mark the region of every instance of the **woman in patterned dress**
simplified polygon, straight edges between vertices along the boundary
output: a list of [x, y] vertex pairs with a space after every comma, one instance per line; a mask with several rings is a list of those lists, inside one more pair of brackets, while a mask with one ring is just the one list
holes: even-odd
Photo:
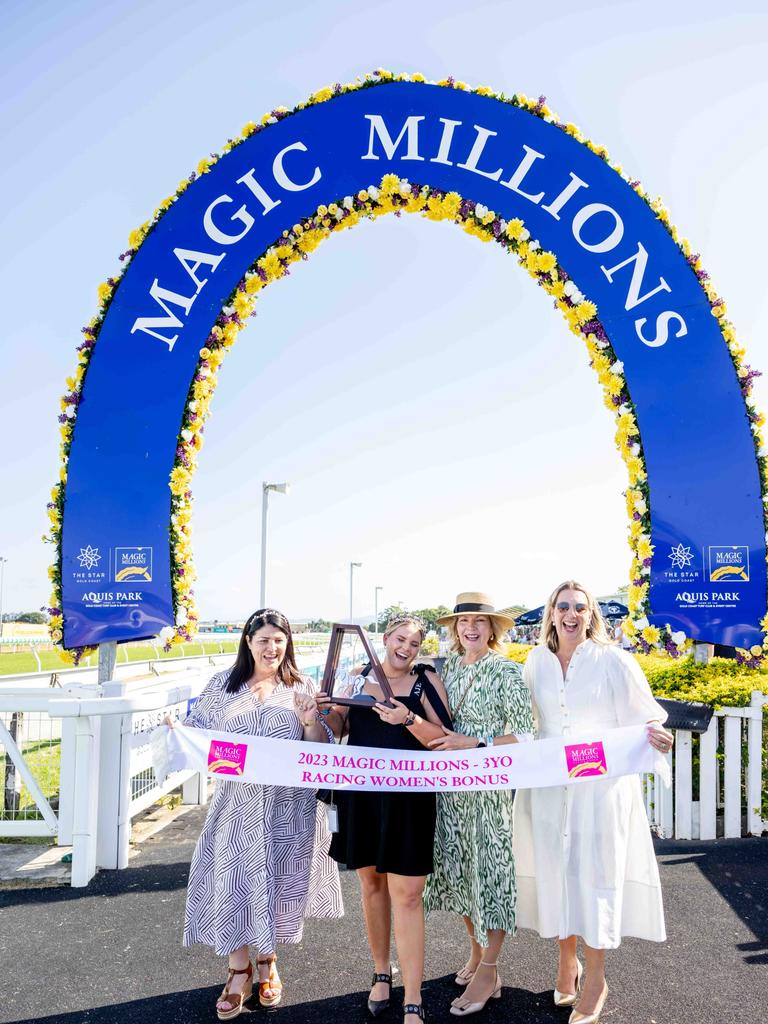
[[[512, 850], [512, 791], [498, 791], [439, 794], [435, 849], [435, 868], [425, 887], [425, 909], [450, 911], [462, 915], [471, 942], [468, 961], [456, 976], [456, 983], [466, 986], [465, 994], [454, 1000], [449, 1012], [460, 1017], [481, 1010], [489, 999], [500, 996], [501, 984], [496, 964], [507, 932], [514, 932], [516, 905], [515, 871]], [[519, 666], [499, 653], [502, 637], [514, 620], [498, 611], [485, 593], [459, 593], [453, 613], [437, 621], [448, 626], [453, 646], [442, 672], [456, 731], [445, 729], [443, 737], [428, 743], [433, 750], [456, 750], [513, 743], [533, 732], [530, 695], [523, 683]]]
[[[515, 845], [519, 888], [518, 924], [559, 940], [559, 966], [553, 995], [556, 1006], [576, 1006], [569, 1019], [576, 1024], [597, 1024], [608, 992], [604, 971], [606, 950], [618, 947], [624, 935], [655, 941], [666, 939], [659, 876], [638, 775], [595, 779], [580, 784], [518, 791], [515, 803]], [[661, 726], [667, 714], [654, 698], [636, 659], [609, 641], [596, 599], [578, 583], [570, 579], [555, 589], [544, 608], [540, 644], [531, 651], [525, 664], [524, 679], [531, 693], [540, 737], [584, 735], [597, 739], [603, 730], [647, 722], [649, 743], [663, 753], [671, 750], [673, 735]], [[585, 982], [581, 987], [582, 968], [576, 956], [579, 936], [583, 942], [586, 967]]]
[[[312, 790], [241, 783], [219, 778], [192, 861], [187, 894], [184, 944], [202, 943], [213, 947], [218, 955], [230, 957], [227, 983], [216, 1005], [220, 1021], [238, 1016], [253, 988], [249, 946], [256, 947], [260, 1004], [275, 1007], [283, 994], [274, 956], [278, 942], [294, 944], [301, 942], [304, 917], [342, 917], [343, 911], [337, 867], [328, 857], [329, 836], [322, 811]], [[246, 621], [233, 669], [215, 674], [198, 699], [184, 725], [225, 732], [311, 741], [332, 741], [332, 734], [317, 716], [313, 683], [297, 670], [289, 622], [279, 611], [261, 608]]]

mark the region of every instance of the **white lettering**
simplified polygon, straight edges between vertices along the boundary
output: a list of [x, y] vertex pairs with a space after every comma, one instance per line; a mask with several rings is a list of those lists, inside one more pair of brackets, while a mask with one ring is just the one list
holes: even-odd
[[166, 317], [142, 317], [136, 319], [130, 333], [132, 334], [139, 330], [165, 342], [171, 352], [179, 334], [177, 334], [170, 338], [158, 333], [152, 328], [179, 328], [183, 326], [182, 322], [168, 307], [167, 303], [180, 306], [187, 316], [198, 292], [190, 298], [160, 287], [157, 279], [155, 279], [149, 291], [150, 296], [159, 304], [166, 313]]
[[542, 210], [549, 213], [558, 221], [560, 212], [566, 204], [580, 188], [589, 188], [588, 184], [576, 176], [573, 172], [569, 172], [571, 180], [568, 184], [552, 203], [542, 206]]
[[658, 315], [656, 319], [656, 336], [652, 339], [647, 339], [642, 332], [642, 328], [647, 322], [647, 318], [642, 318], [635, 321], [635, 330], [639, 340], [649, 347], [661, 347], [666, 343], [669, 337], [668, 325], [673, 321], [678, 321], [679, 329], [675, 332], [674, 337], [679, 338], [684, 337], [688, 332], [687, 324], [681, 315], [673, 311], [667, 310]]
[[538, 159], [544, 159], [544, 155], [537, 152], [524, 144], [523, 148], [526, 154], [514, 173], [507, 182], [501, 180], [500, 184], [504, 185], [513, 191], [534, 203], [538, 204], [544, 196], [543, 191], [535, 195], [523, 191], [520, 186], [534, 162]]
[[385, 123], [382, 115], [364, 115], [370, 122], [369, 145], [368, 153], [360, 159], [378, 160], [379, 156], [373, 153], [374, 137], [377, 136], [384, 150], [387, 159], [392, 160], [396, 150], [407, 133], [407, 144], [406, 155], [400, 159], [407, 160], [424, 160], [418, 153], [418, 126], [425, 116], [412, 115], [407, 118], [394, 144]]
[[431, 158], [430, 162], [435, 162], [452, 166], [452, 162], [448, 157], [453, 138], [455, 127], [460, 126], [463, 122], [444, 118], [440, 118], [441, 123], [444, 125], [437, 157]]
[[221, 195], [210, 204], [204, 214], [203, 225], [207, 235], [214, 241], [222, 245], [228, 245], [240, 241], [248, 232], [255, 222], [253, 217], [248, 213], [245, 205], [241, 206], [230, 219], [231, 222], [238, 221], [245, 225], [242, 231], [238, 234], [227, 234], [215, 225], [212, 218], [212, 212], [218, 205], [234, 202], [229, 195]]
[[308, 148], [300, 141], [286, 147], [277, 154], [273, 162], [273, 174], [277, 184], [287, 191], [292, 191], [296, 192], [304, 190], [314, 185], [322, 177], [319, 166], [315, 167], [312, 177], [309, 181], [303, 184], [299, 184], [289, 178], [283, 167], [283, 159], [288, 152], [295, 150], [306, 152]]
[[254, 177], [254, 167], [247, 172], [247, 173], [237, 180], [237, 184], [244, 184], [261, 204], [263, 207], [263, 216], [280, 204], [281, 200], [273, 200]]
[[659, 284], [650, 291], [641, 296], [640, 291], [648, 261], [648, 254], [642, 243], [638, 242], [637, 252], [622, 262], [609, 269], [602, 265], [601, 269], [610, 283], [613, 283], [613, 275], [619, 270], [633, 263], [632, 274], [625, 303], [625, 310], [631, 310], [651, 297], [661, 291], [671, 292], [671, 288], [663, 278], [659, 278]]
[[[584, 248], [591, 252], [608, 252], [617, 246], [623, 237], [624, 229], [623, 221], [617, 212], [607, 205], [599, 203], [594, 203], [586, 206], [574, 217], [572, 228], [573, 234], [577, 242]], [[610, 214], [615, 223], [612, 231], [603, 241], [593, 244], [586, 243], [581, 237], [581, 233], [586, 223], [593, 217], [605, 212]]]
[[498, 133], [478, 125], [474, 125], [477, 135], [474, 143], [466, 162], [457, 166], [462, 169], [466, 169], [474, 172], [495, 181], [499, 179], [502, 173], [502, 167], [493, 172], [489, 172], [479, 169], [477, 165], [483, 151], [488, 138], [496, 136]]
[[214, 272], [225, 255], [225, 252], [217, 256], [211, 254], [179, 248], [175, 248], [173, 252], [196, 286], [196, 290], [198, 293], [207, 282], [208, 278], [201, 280], [196, 276], [199, 267], [204, 264], [211, 267], [211, 272]]

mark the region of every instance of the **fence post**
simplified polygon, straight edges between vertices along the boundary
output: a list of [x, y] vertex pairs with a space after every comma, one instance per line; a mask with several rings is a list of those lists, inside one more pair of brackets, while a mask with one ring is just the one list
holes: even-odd
[[57, 843], [61, 846], [71, 846], [73, 842], [74, 809], [76, 778], [76, 747], [77, 739], [76, 722], [71, 718], [65, 718], [61, 720], [61, 748], [59, 782], [59, 797], [58, 816], [59, 826]]
[[752, 716], [748, 720], [747, 728], [748, 732], [747, 799], [747, 834], [759, 836], [762, 832], [763, 826], [761, 800], [762, 802], [762, 744], [764, 695], [759, 691], [753, 691], [751, 697]]
[[206, 774], [200, 772], [193, 775], [192, 777], [182, 784], [182, 803], [186, 805], [204, 805], [207, 803], [208, 787], [208, 779]]
[[724, 838], [741, 838], [741, 717], [725, 716], [724, 746]]
[[[130, 748], [123, 738], [124, 715], [104, 715], [101, 722], [99, 795], [98, 804], [98, 838], [97, 863], [99, 867], [115, 869], [127, 866], [130, 823], [127, 813], [126, 790], [130, 785], [129, 766]], [[102, 684], [103, 697], [124, 697], [128, 687], [126, 682], [110, 681]]]
[[718, 729], [719, 718], [713, 715], [707, 731], [700, 736], [700, 758], [699, 781], [700, 805], [700, 833], [699, 838], [703, 840], [711, 840], [716, 838], [717, 791], [717, 779], [718, 767], [717, 763]]
[[674, 838], [679, 839], [692, 839], [692, 737], [690, 731], [678, 730], [676, 734], [674, 774], [675, 802], [675, 823]]
[[79, 717], [75, 719], [75, 778], [72, 841], [73, 849], [71, 883], [72, 887], [85, 887], [96, 873], [97, 815], [99, 771], [99, 742], [100, 722], [94, 717]]

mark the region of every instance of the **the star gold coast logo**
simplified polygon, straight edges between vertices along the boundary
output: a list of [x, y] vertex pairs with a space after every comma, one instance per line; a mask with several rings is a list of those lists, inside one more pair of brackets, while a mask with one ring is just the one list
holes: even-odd
[[668, 557], [671, 561], [673, 568], [685, 569], [693, 563], [693, 555], [690, 547], [687, 547], [680, 543], [675, 547], [671, 547], [671, 552]]
[[90, 570], [98, 566], [101, 557], [98, 548], [94, 548], [89, 545], [80, 549], [80, 553], [77, 557], [80, 566], [85, 569]]

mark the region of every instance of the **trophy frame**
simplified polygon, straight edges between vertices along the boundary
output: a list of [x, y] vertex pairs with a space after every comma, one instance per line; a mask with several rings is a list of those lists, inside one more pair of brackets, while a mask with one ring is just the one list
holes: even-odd
[[367, 635], [358, 624], [333, 623], [328, 652], [320, 689], [331, 697], [333, 703], [349, 707], [355, 706], [372, 707], [376, 700], [372, 696], [365, 694], [355, 697], [344, 697], [334, 696], [335, 677], [342, 646], [345, 635], [349, 633], [355, 634], [360, 640], [371, 666], [371, 673], [381, 688], [384, 698], [383, 703], [392, 706], [393, 693], [388, 679]]

